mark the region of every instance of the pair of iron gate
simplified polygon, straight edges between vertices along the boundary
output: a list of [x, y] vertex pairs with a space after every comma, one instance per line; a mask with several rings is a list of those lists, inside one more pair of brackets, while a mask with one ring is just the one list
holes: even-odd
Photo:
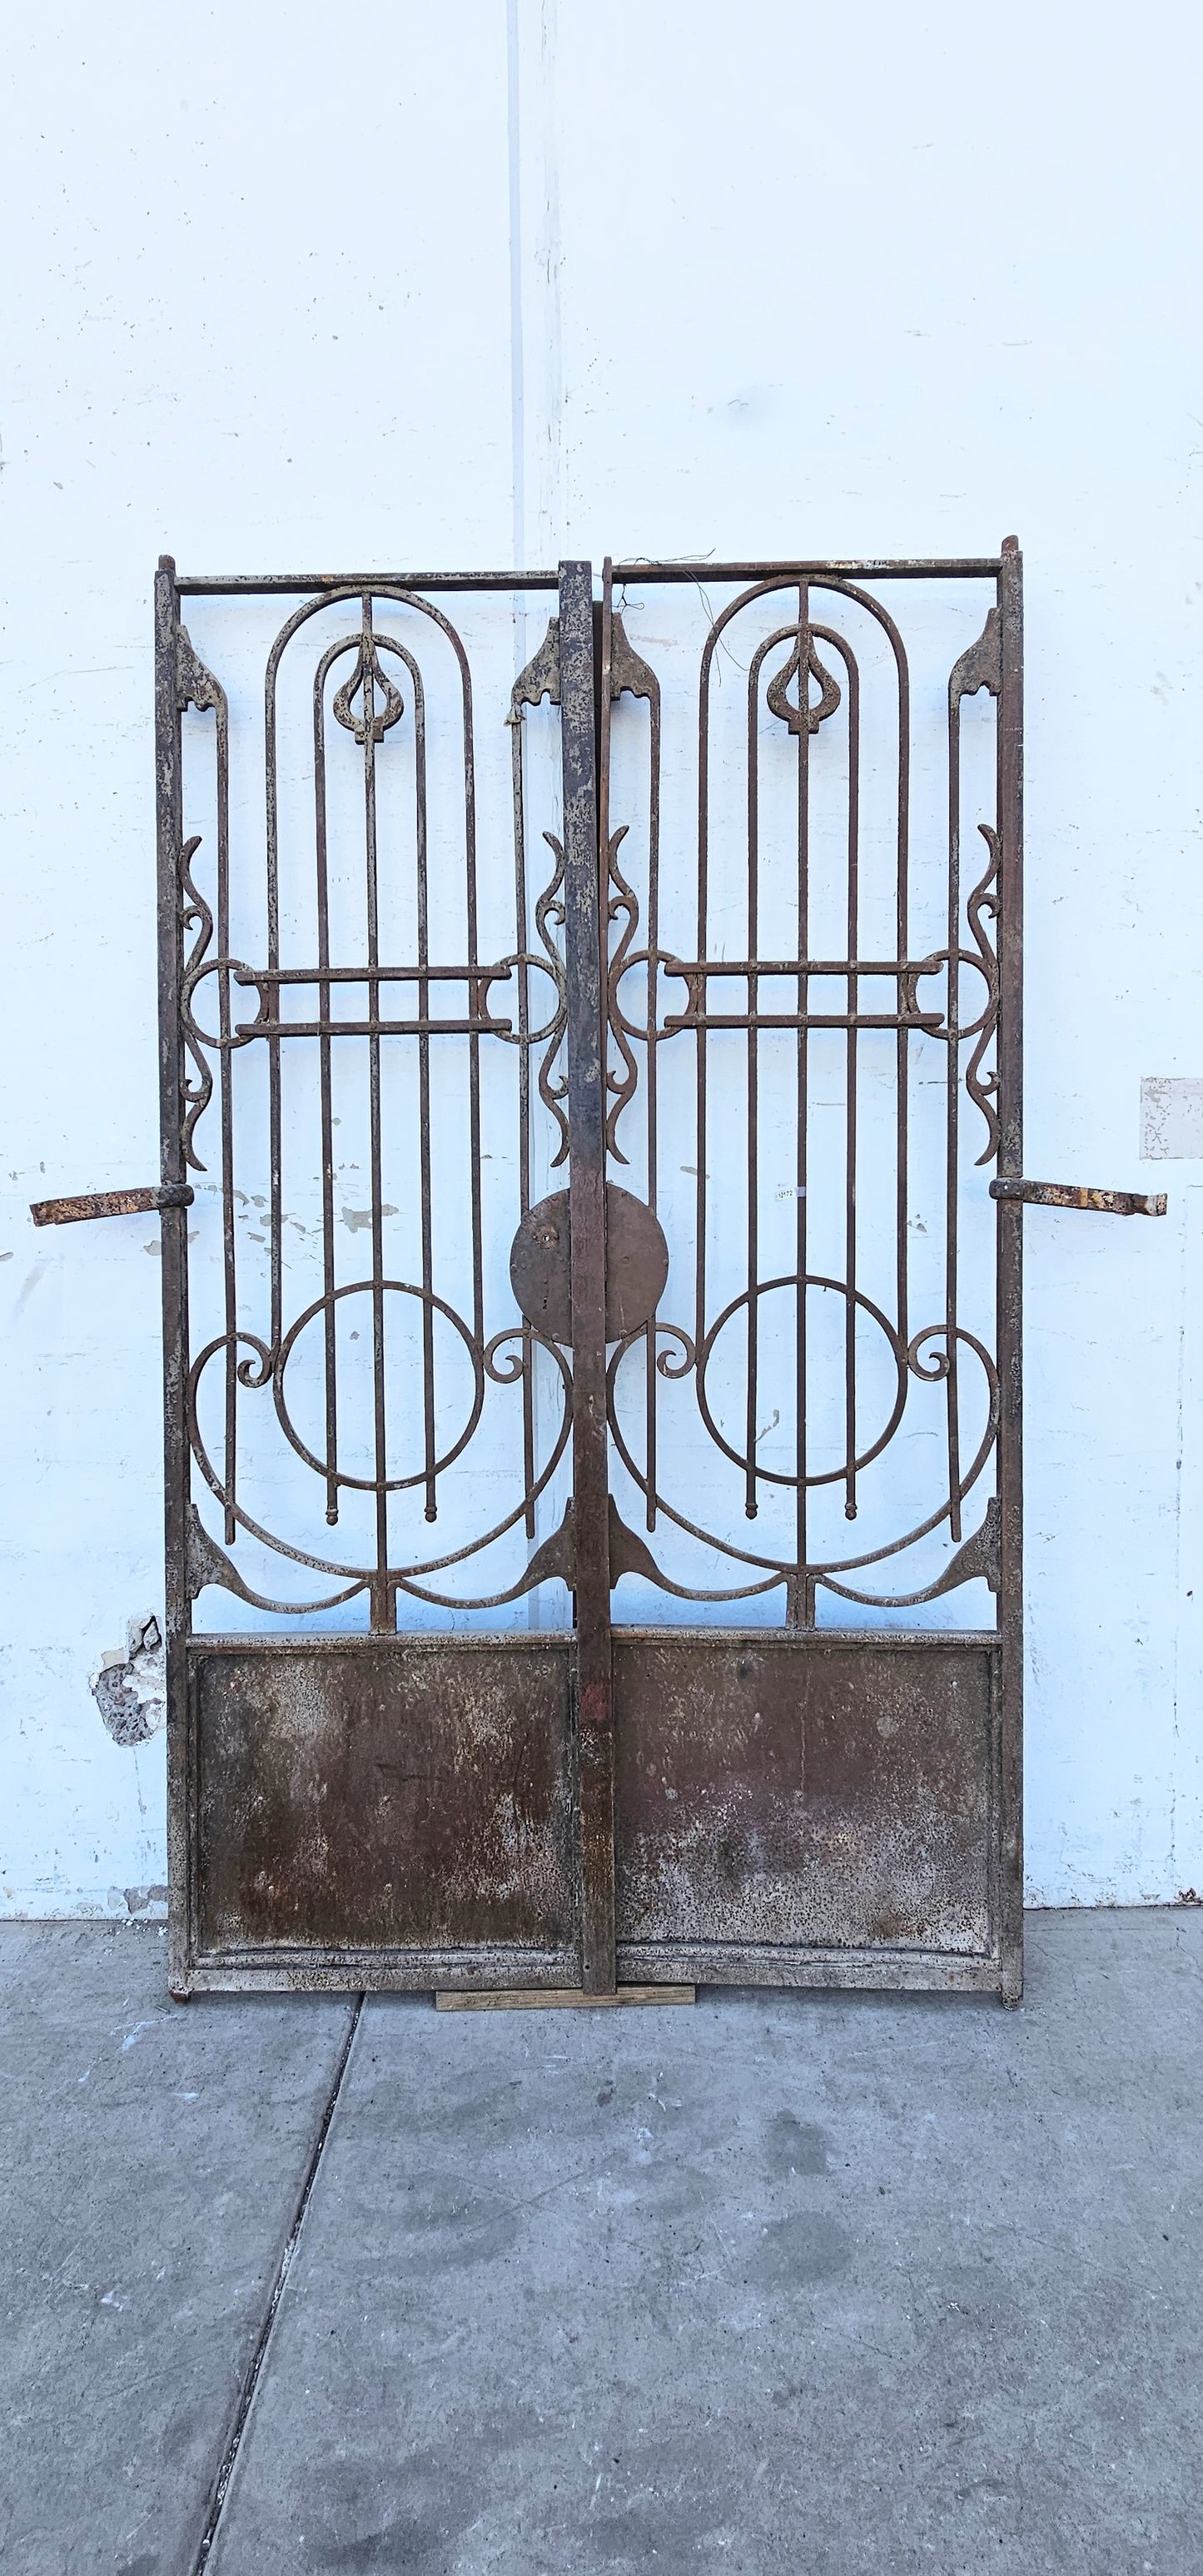
[[[1011, 539], [996, 560], [894, 564], [622, 565], [507, 575], [183, 581], [165, 558], [156, 583], [162, 1186], [41, 1209], [40, 1216], [162, 1210], [172, 1987], [563, 1988], [701, 1982], [1021, 1989], [1021, 1200], [1137, 1209], [1153, 1203], [1021, 1180], [1021, 561]], [[912, 604], [922, 677], [882, 591]], [[240, 1632], [201, 1621], [234, 1598]], [[947, 1624], [964, 1586], [979, 1623]]]

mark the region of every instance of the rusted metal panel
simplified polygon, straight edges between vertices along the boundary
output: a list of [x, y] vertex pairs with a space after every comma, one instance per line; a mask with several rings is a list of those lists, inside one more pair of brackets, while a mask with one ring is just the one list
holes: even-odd
[[574, 1955], [577, 1927], [567, 1642], [401, 1640], [194, 1642], [189, 1657], [197, 1755], [198, 1953], [350, 1950], [507, 1951], [506, 1982], [520, 1984], [523, 1952]]
[[755, 1955], [794, 1949], [911, 1951], [985, 1962], [998, 1953], [991, 1903], [991, 1835], [996, 1806], [992, 1671], [998, 1647], [993, 1639], [816, 1637], [794, 1641], [774, 1631], [628, 1634], [615, 1638], [618, 1934], [624, 1968], [652, 1946], [663, 1971], [678, 1952], [696, 1962], [711, 1948], [737, 1948], [747, 1955], [746, 1980], [756, 1983]]
[[[664, 1233], [652, 1209], [628, 1192], [609, 1182], [605, 1194], [605, 1339], [609, 1344], [646, 1327], [653, 1319], [668, 1277], [669, 1255]], [[518, 1305], [529, 1322], [559, 1344], [572, 1339], [572, 1266], [570, 1192], [555, 1193], [529, 1209], [518, 1227], [510, 1255], [510, 1277]]]

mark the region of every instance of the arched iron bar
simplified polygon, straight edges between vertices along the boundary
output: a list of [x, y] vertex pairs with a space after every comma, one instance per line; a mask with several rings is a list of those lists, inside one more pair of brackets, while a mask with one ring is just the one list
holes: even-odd
[[[322, 1138], [322, 1204], [323, 1272], [326, 1307], [324, 1341], [327, 1477], [326, 1520], [331, 1527], [338, 1522], [337, 1421], [337, 1363], [334, 1300], [333, 1127], [331, 1036], [325, 1028], [319, 1040], [320, 1111]], [[326, 786], [325, 689], [330, 672], [347, 653], [357, 652], [362, 666], [364, 636], [360, 634], [334, 641], [322, 657], [314, 676], [313, 696], [315, 837], [318, 950], [318, 965], [329, 965], [328, 821]], [[415, 828], [419, 890], [419, 958], [424, 963], [426, 850], [427, 842], [425, 696], [419, 666], [406, 647], [391, 637], [375, 635], [374, 652], [390, 651], [408, 671], [414, 693], [415, 753]], [[423, 1101], [421, 1190], [423, 1286], [430, 1291], [429, 1097], [429, 1039], [424, 1033], [419, 1041]], [[424, 1309], [424, 1386], [428, 1476], [427, 1517], [432, 1518], [433, 1480], [428, 1467], [433, 1444], [433, 1355], [429, 1304]], [[331, 986], [319, 981], [319, 1018], [327, 1023], [331, 1016]], [[428, 1017], [427, 987], [420, 986], [419, 1016]], [[373, 988], [373, 1017], [378, 1016], [378, 988]]]
[[[656, 1510], [698, 1541], [737, 1562], [803, 1580], [808, 1576], [850, 1572], [895, 1556], [933, 1532], [950, 1514], [950, 1500], [945, 1498], [930, 1516], [894, 1541], [850, 1558], [798, 1568], [794, 1562], [746, 1550], [693, 1522], [674, 1507], [661, 1492], [656, 1495]], [[981, 1362], [990, 1398], [987, 1426], [975, 1457], [960, 1481], [960, 1501], [971, 1491], [997, 1441], [1000, 1410], [998, 1373], [984, 1345], [963, 1327], [958, 1329], [957, 1338], [967, 1342]], [[619, 1364], [646, 1328], [641, 1328], [616, 1346], [607, 1368], [609, 1426], [619, 1457], [638, 1490], [646, 1492], [646, 1481], [630, 1451], [618, 1415], [615, 1383]], [[685, 1340], [680, 1327], [658, 1323], [656, 1331], [670, 1331]], [[927, 1331], [941, 1333], [945, 1327], [936, 1324]], [[709, 1598], [709, 1594], [700, 1591], [690, 1597]], [[916, 1343], [928, 1337], [925, 1332], [916, 1337]]]
[[[567, 1363], [557, 1347], [531, 1326], [516, 1326], [496, 1337], [485, 1352], [486, 1371], [500, 1384], [516, 1383], [522, 1370], [500, 1374], [489, 1366], [489, 1353], [512, 1333], [528, 1345], [548, 1350], [559, 1368], [564, 1392], [562, 1415], [553, 1449], [534, 1487], [538, 1500], [561, 1462], [571, 1433], [571, 1381]], [[228, 1494], [210, 1459], [200, 1432], [198, 1413], [199, 1389], [204, 1369], [217, 1351], [224, 1348], [224, 1336], [217, 1336], [205, 1346], [189, 1371], [186, 1399], [186, 1417], [190, 1447], [207, 1485], [224, 1507]], [[350, 1567], [294, 1546], [267, 1530], [237, 1505], [234, 1514], [240, 1526], [274, 1552], [337, 1578], [353, 1575], [358, 1585], [371, 1585], [381, 1580], [375, 1568]], [[388, 1587], [432, 1573], [482, 1552], [515, 1526], [524, 1514], [525, 1495], [511, 1512], [489, 1530], [453, 1552], [404, 1568], [387, 1567], [383, 1580]], [[267, 1345], [243, 1329], [237, 1339], [250, 1344], [260, 1360], [260, 1377], [244, 1382], [267, 1385], [272, 1371], [272, 1355]]]
[[[305, 623], [338, 597], [360, 597], [365, 700], [363, 746], [369, 969], [378, 966], [375, 773], [376, 729], [372, 720], [373, 601], [378, 598], [407, 606], [428, 619], [447, 637], [457, 661], [461, 689], [464, 778], [466, 927], [470, 981], [478, 964], [474, 755], [471, 672], [462, 640], [446, 615], [417, 593], [386, 585], [326, 594], [306, 603], [285, 622], [270, 651], [265, 678], [265, 756], [267, 811], [268, 971], [279, 969], [278, 805], [276, 779], [276, 706], [278, 671], [286, 646]], [[283, 1324], [280, 1040], [275, 1034], [269, 1040], [269, 1109], [271, 1180], [272, 1345], [278, 1350]], [[474, 1027], [469, 1034], [469, 1149], [474, 1338], [483, 1341], [483, 1249], [481, 1207], [479, 1034]], [[384, 1584], [389, 1550], [386, 1500], [382, 1484], [385, 1444], [383, 1300], [378, 1288], [374, 1292], [373, 1341], [374, 1409], [379, 1489], [377, 1508], [378, 1583]], [[379, 1035], [369, 1036], [369, 1072], [374, 1280], [383, 1269]], [[379, 987], [369, 971], [367, 980], [373, 1021], [379, 1019]], [[427, 1517], [434, 1517], [433, 1496], [428, 1486]]]

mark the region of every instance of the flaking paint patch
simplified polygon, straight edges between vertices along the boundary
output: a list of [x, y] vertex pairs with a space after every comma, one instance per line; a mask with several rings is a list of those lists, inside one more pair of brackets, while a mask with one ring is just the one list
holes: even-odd
[[[370, 1229], [373, 1221], [373, 1211], [371, 1207], [362, 1210], [344, 1207], [341, 1212], [341, 1222], [351, 1231], [360, 1231]], [[381, 1218], [387, 1218], [399, 1213], [395, 1206], [383, 1202], [379, 1211]]]
[[153, 1615], [128, 1623], [126, 1657], [105, 1657], [100, 1669], [90, 1677], [90, 1685], [106, 1728], [115, 1743], [126, 1748], [146, 1741], [164, 1726], [166, 1713], [165, 1652], [158, 1619]]

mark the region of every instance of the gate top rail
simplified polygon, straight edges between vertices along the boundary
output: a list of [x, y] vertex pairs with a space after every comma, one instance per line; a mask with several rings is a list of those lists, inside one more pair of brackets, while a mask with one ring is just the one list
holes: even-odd
[[559, 571], [529, 570], [400, 573], [378, 569], [372, 572], [257, 575], [179, 576], [172, 557], [159, 558], [159, 569], [172, 574], [176, 591], [182, 596], [266, 595], [354, 594], [386, 588], [430, 592], [499, 592], [523, 590], [559, 591]]
[[[1002, 556], [964, 558], [864, 559], [786, 559], [722, 564], [705, 559], [675, 561], [629, 560], [613, 563], [615, 582], [691, 583], [701, 581], [736, 583], [800, 576], [832, 575], [842, 579], [942, 579], [997, 578]], [[217, 596], [361, 592], [383, 586], [421, 591], [474, 592], [559, 589], [557, 570], [524, 569], [465, 572], [373, 572], [252, 575], [179, 575], [173, 557], [160, 557], [160, 570], [172, 572], [180, 596]], [[1015, 539], [1004, 540], [1004, 552], [1015, 549]]]
[[[616, 584], [638, 580], [662, 583], [703, 581], [737, 583], [801, 576], [833, 575], [842, 578], [908, 579], [925, 578], [941, 579], [996, 578], [1001, 570], [1002, 556], [958, 559], [926, 558], [902, 559], [791, 559], [729, 563], [706, 561], [663, 562], [634, 560], [613, 562], [612, 577]], [[1004, 539], [1004, 554], [1017, 550], [1017, 539]]]

